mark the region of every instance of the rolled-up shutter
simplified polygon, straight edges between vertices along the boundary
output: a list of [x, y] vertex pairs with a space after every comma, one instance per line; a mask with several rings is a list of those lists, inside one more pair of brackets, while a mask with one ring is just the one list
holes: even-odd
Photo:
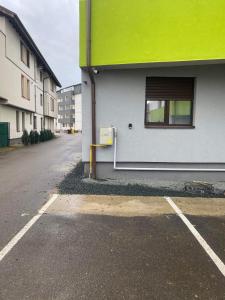
[[194, 78], [186, 77], [147, 77], [146, 80], [146, 99], [150, 99], [173, 100], [177, 100], [191, 100], [193, 99], [194, 91]]

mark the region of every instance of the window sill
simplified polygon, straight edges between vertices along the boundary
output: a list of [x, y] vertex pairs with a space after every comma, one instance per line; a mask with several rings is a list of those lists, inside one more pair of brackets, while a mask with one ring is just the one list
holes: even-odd
[[22, 98], [26, 100], [30, 101], [30, 98], [28, 98], [22, 95]]
[[145, 128], [161, 129], [195, 129], [195, 126], [191, 125], [186, 125], [188, 126], [182, 125], [151, 125], [145, 124]]
[[24, 65], [30, 69], [30, 65], [27, 64], [27, 63], [22, 60], [21, 60]]

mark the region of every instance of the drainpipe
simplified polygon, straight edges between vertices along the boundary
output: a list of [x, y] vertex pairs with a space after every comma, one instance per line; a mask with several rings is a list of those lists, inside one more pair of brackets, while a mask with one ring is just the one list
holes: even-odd
[[[94, 75], [93, 70], [91, 66], [92, 62], [91, 61], [92, 48], [91, 31], [92, 33], [91, 22], [92, 18], [91, 17], [92, 10], [91, 3], [92, 5], [91, 0], [87, 0], [86, 13], [86, 31], [87, 29], [86, 36], [87, 40], [86, 41], [86, 53], [87, 69], [91, 84], [91, 97], [92, 117], [92, 145], [96, 145], [96, 92]], [[96, 147], [91, 147], [92, 155], [92, 173], [91, 175], [94, 180], [96, 177]]]

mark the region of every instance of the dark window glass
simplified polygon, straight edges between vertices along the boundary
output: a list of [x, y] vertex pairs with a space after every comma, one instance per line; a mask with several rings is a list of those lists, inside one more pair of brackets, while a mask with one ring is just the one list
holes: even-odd
[[146, 93], [145, 116], [145, 125], [150, 127], [153, 126], [165, 127], [169, 126], [173, 127], [186, 126], [192, 126], [193, 116], [193, 101], [194, 79], [192, 78], [155, 77], [151, 78], [148, 77], [146, 81]]

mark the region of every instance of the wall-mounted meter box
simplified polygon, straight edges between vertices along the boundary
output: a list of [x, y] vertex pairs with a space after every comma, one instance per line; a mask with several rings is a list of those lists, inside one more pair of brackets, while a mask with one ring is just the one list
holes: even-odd
[[107, 128], [100, 128], [100, 144], [103, 145], [113, 145], [113, 128], [111, 127]]

